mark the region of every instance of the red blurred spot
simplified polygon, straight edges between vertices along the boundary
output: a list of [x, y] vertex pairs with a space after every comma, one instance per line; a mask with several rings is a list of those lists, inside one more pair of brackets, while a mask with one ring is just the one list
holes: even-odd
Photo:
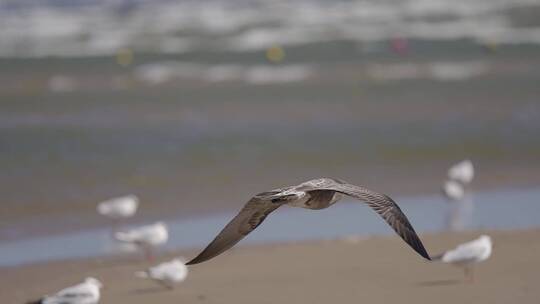
[[397, 38], [392, 38], [390, 41], [390, 46], [392, 51], [397, 54], [402, 55], [404, 55], [408, 53], [409, 49], [409, 43], [407, 39], [399, 37], [395, 37]]

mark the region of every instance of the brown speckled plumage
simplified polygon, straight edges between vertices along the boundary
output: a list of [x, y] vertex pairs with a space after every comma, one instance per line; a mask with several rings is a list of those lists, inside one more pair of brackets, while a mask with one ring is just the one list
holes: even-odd
[[329, 178], [321, 178], [308, 181], [296, 186], [281, 188], [270, 191], [259, 193], [249, 200], [236, 217], [232, 219], [211, 243], [196, 257], [186, 264], [188, 265], [197, 264], [208, 260], [222, 253], [236, 244], [244, 237], [260, 225], [268, 215], [279, 207], [286, 204], [291, 206], [312, 209], [324, 209], [335, 203], [344, 195], [352, 197], [364, 202], [380, 215], [409, 246], [426, 259], [430, 258], [421, 241], [410, 223], [397, 204], [389, 197], [362, 187], [349, 184], [341, 180]]

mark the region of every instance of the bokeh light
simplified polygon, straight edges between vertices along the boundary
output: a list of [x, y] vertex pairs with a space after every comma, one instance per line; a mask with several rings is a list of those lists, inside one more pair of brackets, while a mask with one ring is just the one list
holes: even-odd
[[129, 48], [122, 48], [117, 51], [116, 56], [116, 62], [121, 66], [126, 67], [132, 64], [134, 59], [134, 52]]
[[278, 63], [283, 61], [285, 57], [285, 52], [283, 48], [279, 46], [273, 46], [269, 48], [268, 48], [266, 52], [266, 56], [267, 60], [273, 63]]

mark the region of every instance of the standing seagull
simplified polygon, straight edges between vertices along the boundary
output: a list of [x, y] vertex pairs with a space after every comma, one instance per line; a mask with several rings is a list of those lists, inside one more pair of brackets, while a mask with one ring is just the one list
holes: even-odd
[[26, 304], [98, 304], [100, 297], [100, 288], [103, 286], [101, 282], [94, 278], [90, 277], [86, 278], [84, 282], [61, 290], [55, 294], [50, 296], [44, 296], [43, 298], [36, 301], [29, 302]]
[[124, 242], [131, 243], [136, 245], [144, 250], [146, 259], [149, 261], [153, 260], [152, 248], [166, 243], [168, 240], [168, 230], [166, 225], [162, 222], [158, 222], [154, 224], [138, 227], [128, 231], [124, 232], [115, 232], [114, 237], [119, 241]]
[[443, 194], [449, 203], [449, 208], [447, 216], [447, 228], [452, 231], [463, 230], [470, 221], [474, 207], [471, 196], [467, 195], [465, 188], [461, 183], [453, 180], [449, 180], [444, 183], [442, 190]]
[[452, 180], [449, 180], [444, 183], [442, 188], [443, 194], [449, 201], [460, 201], [464, 199], [465, 195], [465, 190], [462, 184], [456, 181]]
[[478, 238], [469, 242], [459, 245], [455, 248], [433, 258], [434, 261], [440, 261], [444, 263], [448, 263], [463, 268], [466, 279], [470, 282], [474, 282], [474, 264], [482, 262], [486, 260], [491, 256], [492, 250], [492, 241], [490, 237], [486, 235], [483, 235]]
[[188, 273], [188, 269], [184, 263], [179, 257], [173, 260], [168, 262], [162, 263], [156, 266], [148, 268], [147, 270], [143, 271], [136, 272], [135, 275], [140, 278], [151, 279], [161, 284], [169, 289], [174, 289], [174, 285], [183, 281], [187, 278]]
[[473, 165], [471, 161], [467, 159], [460, 162], [452, 166], [448, 171], [448, 177], [452, 180], [458, 181], [464, 185], [470, 183], [474, 177], [474, 169]]
[[407, 243], [420, 255], [429, 260], [429, 256], [413, 228], [396, 203], [389, 197], [359, 186], [352, 185], [338, 179], [326, 178], [321, 178], [308, 181], [296, 186], [292, 186], [259, 193], [249, 200], [236, 217], [232, 219], [211, 243], [196, 257], [186, 264], [190, 265], [200, 263], [208, 260], [222, 253], [233, 246], [262, 223], [269, 213], [284, 205], [316, 210], [326, 208], [334, 204], [345, 195], [364, 201], [382, 217], [394, 230]]

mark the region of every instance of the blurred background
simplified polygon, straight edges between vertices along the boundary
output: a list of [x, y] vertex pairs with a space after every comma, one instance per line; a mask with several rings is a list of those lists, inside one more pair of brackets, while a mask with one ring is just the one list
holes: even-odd
[[393, 195], [438, 194], [448, 166], [467, 157], [473, 160], [478, 171], [475, 189], [487, 190], [535, 186], [540, 180], [540, 0], [366, 0], [362, 1], [126, 0], [0, 0], [0, 242], [100, 226], [104, 222], [94, 210], [98, 201], [132, 192], [141, 198], [140, 222], [161, 218], [189, 218], [236, 210], [255, 193], [321, 176], [337, 177]]

